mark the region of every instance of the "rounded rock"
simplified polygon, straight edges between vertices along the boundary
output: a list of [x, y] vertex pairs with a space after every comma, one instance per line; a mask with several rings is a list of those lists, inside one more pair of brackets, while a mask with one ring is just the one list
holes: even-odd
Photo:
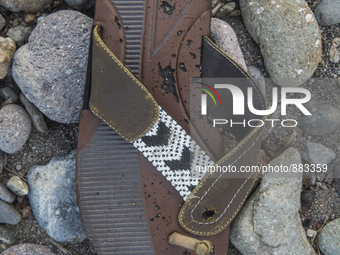
[[67, 4], [68, 4], [73, 7], [80, 9], [83, 8], [92, 8], [95, 4], [95, 0], [65, 0]]
[[315, 197], [315, 192], [310, 190], [308, 190], [304, 191], [301, 195], [301, 203], [306, 206], [310, 206], [313, 202]]
[[32, 32], [29, 38], [29, 42], [22, 47], [15, 53], [12, 68], [12, 76], [26, 98], [31, 102], [45, 115], [52, 120], [63, 123], [74, 123], [79, 121], [85, 84], [90, 36], [92, 24], [92, 19], [76, 11], [65, 10], [53, 13], [45, 17], [36, 27]]
[[340, 237], [340, 218], [338, 218], [328, 223], [322, 230], [318, 236], [318, 244], [320, 249], [324, 255], [338, 255], [340, 250], [340, 241], [339, 243]]
[[260, 0], [256, 1], [250, 0], [240, 0], [240, 6], [244, 23], [249, 33], [260, 48], [267, 71], [276, 84], [284, 87], [289, 86], [293, 87], [299, 86], [308, 80], [313, 74], [321, 60], [321, 53], [322, 49], [321, 40], [321, 34], [317, 23], [312, 12], [304, 0], [269, 1], [265, 0]]
[[50, 251], [51, 250], [47, 247], [42, 245], [32, 244], [27, 244], [23, 243], [25, 244], [20, 244], [13, 246], [5, 251], [6, 252], [1, 253], [1, 255], [54, 255], [54, 253]]
[[319, 24], [325, 26], [332, 25], [340, 23], [340, 0], [323, 0], [315, 9], [315, 15], [317, 19]]
[[53, 2], [53, 0], [0, 0], [0, 5], [13, 12], [18, 12], [22, 11], [27, 12], [36, 12], [40, 10], [43, 7], [48, 4], [52, 4]]
[[17, 176], [12, 176], [8, 181], [6, 184], [6, 187], [11, 190], [14, 194], [21, 196], [27, 195], [28, 193], [28, 187], [26, 183]]
[[0, 149], [7, 153], [14, 153], [20, 150], [27, 140], [31, 131], [31, 121], [28, 115], [23, 108], [17, 105], [11, 104], [7, 105], [0, 109]]

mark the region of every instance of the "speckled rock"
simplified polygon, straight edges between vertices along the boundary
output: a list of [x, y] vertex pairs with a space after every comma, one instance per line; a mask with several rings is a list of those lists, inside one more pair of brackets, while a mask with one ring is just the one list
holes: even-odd
[[310, 163], [315, 165], [320, 164], [327, 164], [329, 163], [336, 158], [336, 155], [333, 150], [330, 149], [321, 144], [312, 142], [307, 142], [301, 154], [302, 158]]
[[65, 0], [69, 5], [79, 9], [84, 8], [92, 8], [95, 4], [95, 0]]
[[82, 242], [86, 237], [78, 205], [76, 191], [75, 167], [76, 159], [76, 151], [72, 151], [70, 154], [64, 157], [54, 158], [45, 166], [34, 166], [28, 171], [27, 178], [30, 191], [28, 195], [33, 214], [38, 223], [47, 233], [51, 237], [58, 242]]
[[13, 201], [14, 201], [16, 197], [12, 192], [8, 190], [2, 182], [0, 182], [0, 199], [4, 201], [5, 202], [9, 203], [13, 203]]
[[267, 71], [274, 82], [281, 86], [299, 86], [310, 78], [316, 69], [321, 59], [321, 52], [322, 48], [321, 41], [321, 35], [314, 15], [304, 0], [269, 1], [267, 0], [240, 0], [240, 5], [244, 24], [252, 37], [260, 47], [264, 60]]
[[45, 246], [36, 244], [28, 244], [22, 243], [24, 244], [20, 244], [13, 246], [5, 251], [6, 252], [1, 253], [1, 255], [55, 255], [55, 253], [51, 252], [49, 248]]
[[26, 183], [17, 176], [13, 176], [7, 181], [6, 186], [7, 188], [11, 190], [14, 194], [21, 196], [27, 195], [28, 193], [28, 187]]
[[340, 0], [322, 0], [320, 4], [315, 8], [315, 15], [320, 25], [332, 25], [340, 23]]
[[11, 246], [15, 244], [16, 240], [16, 230], [14, 226], [9, 226], [5, 224], [0, 224], [0, 253], [7, 249]]
[[14, 153], [20, 150], [27, 140], [29, 135], [31, 131], [31, 121], [29, 117], [23, 108], [17, 105], [9, 104], [0, 109], [0, 149], [7, 153]]
[[[280, 174], [268, 172], [264, 174], [260, 185], [252, 196], [248, 200], [239, 213], [231, 226], [230, 239], [233, 245], [244, 255], [252, 255], [259, 254], [263, 255], [284, 254], [315, 255], [315, 253], [307, 239], [299, 217], [300, 201], [300, 195], [302, 183], [302, 173], [280, 173]], [[295, 148], [289, 148], [280, 156], [272, 160], [269, 164], [273, 167], [288, 166], [292, 164], [301, 164], [301, 159], [299, 153]]]
[[340, 241], [339, 243], [340, 237], [340, 218], [338, 218], [328, 223], [327, 224], [322, 230], [318, 236], [318, 244], [321, 251], [324, 255], [338, 255], [340, 250]]
[[0, 37], [0, 79], [1, 79], [5, 78], [8, 72], [9, 67], [11, 66], [13, 57], [16, 49], [16, 45], [14, 41], [10, 38], [6, 38]]
[[15, 225], [19, 223], [21, 219], [21, 215], [17, 211], [12, 204], [9, 204], [1, 200], [0, 201], [0, 223]]
[[34, 104], [39, 110], [49, 118], [55, 121], [65, 123], [69, 123], [78, 122], [81, 109], [86, 75], [88, 51], [92, 20], [79, 12], [67, 10], [54, 13], [47, 16], [41, 21], [33, 31], [29, 38], [29, 43], [17, 50], [14, 56], [12, 75], [14, 79], [28, 100]]
[[266, 85], [265, 78], [262, 72], [257, 67], [251, 66], [247, 66], [248, 72], [260, 87], [264, 95], [266, 95]]
[[216, 18], [212, 18], [211, 21], [211, 36], [215, 41], [216, 44], [225, 52], [232, 57], [234, 61], [240, 65], [243, 69], [247, 71], [247, 67], [241, 50], [235, 33], [231, 26], [229, 24], [222, 20]]
[[13, 12], [18, 12], [22, 11], [27, 12], [35, 12], [39, 11], [42, 7], [53, 2], [53, 0], [0, 0], [0, 5]]
[[310, 116], [302, 116], [299, 120], [299, 128], [305, 132], [311, 135], [319, 136], [335, 132], [340, 125], [340, 110], [331, 105], [327, 104], [323, 104], [312, 98], [309, 102], [304, 105], [312, 115]]
[[10, 28], [6, 34], [6, 36], [10, 37], [14, 41], [20, 46], [22, 46], [24, 43], [25, 42], [24, 37], [24, 31], [26, 27], [22, 25], [19, 25], [13, 28]]

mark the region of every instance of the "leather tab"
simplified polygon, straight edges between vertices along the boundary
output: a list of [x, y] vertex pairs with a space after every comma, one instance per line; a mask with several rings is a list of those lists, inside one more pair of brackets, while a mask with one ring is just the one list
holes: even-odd
[[[221, 232], [228, 226], [235, 217], [241, 208], [253, 186], [257, 176], [257, 173], [243, 173], [239, 172], [235, 174], [226, 172], [208, 172], [192, 192], [182, 207], [178, 217], [180, 225], [187, 231], [195, 235], [204, 236], [211, 236]], [[261, 91], [258, 86], [246, 72], [241, 68], [226, 54], [220, 49], [208, 38], [204, 36], [203, 40], [202, 57], [203, 61], [202, 74], [202, 78], [243, 78], [237, 86], [245, 92], [247, 87], [251, 87], [257, 92], [254, 96], [254, 104], [258, 110], [266, 110], [266, 101]], [[232, 128], [227, 130], [237, 135], [241, 141], [227, 154], [216, 164], [222, 168], [232, 166], [241, 169], [241, 167], [256, 166], [258, 162], [258, 158], [262, 139], [263, 127], [257, 126], [258, 127]], [[209, 108], [215, 110], [210, 112], [212, 118], [223, 116], [234, 119], [238, 116], [233, 116], [230, 104], [226, 104], [226, 106], [218, 112], [212, 107]], [[257, 116], [247, 111], [241, 117], [247, 121], [253, 118], [265, 120], [264, 116]], [[226, 93], [219, 93], [223, 102], [232, 102], [231, 96]]]
[[157, 103], [147, 89], [143, 85], [119, 60], [107, 47], [103, 42], [98, 33], [99, 25], [94, 28], [93, 43], [92, 82], [90, 101], [90, 110], [101, 119], [127, 141], [132, 142], [138, 139], [148, 132], [151, 127], [157, 122], [159, 115], [159, 108]]

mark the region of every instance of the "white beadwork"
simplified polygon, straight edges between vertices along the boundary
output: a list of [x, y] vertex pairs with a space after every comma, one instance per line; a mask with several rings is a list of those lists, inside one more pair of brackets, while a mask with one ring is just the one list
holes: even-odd
[[191, 156], [192, 162], [191, 166], [193, 167], [197, 166], [206, 167], [215, 165], [209, 157], [191, 138], [179, 124], [175, 121], [160, 107], [160, 114], [158, 122], [153, 126], [145, 136], [153, 136], [157, 135], [160, 122], [162, 122], [171, 130], [167, 145], [159, 146], [148, 146], [143, 142], [141, 138], [133, 143], [136, 148], [143, 153], [144, 156], [157, 168], [176, 189], [185, 201], [192, 191], [190, 189], [198, 184], [204, 173], [197, 173], [194, 179], [191, 169], [170, 169], [168, 165], [166, 165], [164, 161], [180, 160], [182, 156], [183, 147], [189, 148]]

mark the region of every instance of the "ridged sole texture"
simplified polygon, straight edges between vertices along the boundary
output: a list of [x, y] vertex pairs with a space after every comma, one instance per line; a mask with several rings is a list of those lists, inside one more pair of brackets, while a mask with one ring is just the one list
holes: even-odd
[[[131, 255], [148, 254], [154, 254], [145, 216], [139, 176], [138, 151], [132, 144], [125, 141], [114, 131], [103, 122], [87, 146], [80, 152], [78, 163], [78, 171], [79, 193], [83, 221], [88, 236], [98, 254], [127, 254]], [[139, 76], [140, 70], [144, 14], [144, 0], [133, 1], [117, 0], [112, 2], [118, 11], [125, 29], [126, 39], [126, 65], [134, 75]]]

